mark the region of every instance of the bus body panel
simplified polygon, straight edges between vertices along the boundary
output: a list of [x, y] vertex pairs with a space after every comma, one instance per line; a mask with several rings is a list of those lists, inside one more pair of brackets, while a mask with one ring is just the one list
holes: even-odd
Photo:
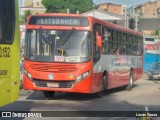
[[101, 57], [99, 61], [94, 65], [93, 70], [94, 68], [94, 73], [101, 73], [101, 77], [97, 78], [100, 81], [102, 78], [102, 76], [105, 71], [107, 72], [106, 76], [107, 80], [107, 84], [106, 84], [107, 89], [109, 89], [126, 85], [128, 84], [128, 82], [130, 75], [131, 69], [133, 69], [133, 80], [135, 81], [141, 78], [143, 74], [143, 67], [142, 56], [126, 56], [118, 55], [120, 56], [114, 55], [101, 55]]
[[[13, 102], [17, 100], [19, 95], [19, 89], [20, 77], [19, 70], [20, 54], [19, 50], [20, 51], [19, 31], [19, 27], [18, 20], [19, 22], [18, 7], [18, 0], [14, 0], [15, 4], [14, 9], [15, 7], [15, 19], [14, 31], [13, 35], [14, 35], [13, 39], [13, 43], [11, 44], [0, 44], [0, 50], [1, 54], [0, 61], [0, 106], [3, 106]], [[2, 53], [4, 54], [5, 52], [5, 55], [2, 55]]]
[[[78, 64], [74, 64], [48, 63], [43, 63], [43, 67], [40, 62], [36, 62], [36, 64], [33, 63], [29, 61], [25, 60], [24, 68], [28, 73], [32, 73], [32, 79], [28, 78], [26, 74], [24, 74], [24, 89], [29, 90], [45, 90], [69, 92], [89, 93], [91, 93], [96, 92], [100, 90], [99, 86], [99, 82], [97, 78], [97, 75], [93, 73], [92, 67], [92, 62], [90, 61], [86, 63]], [[68, 88], [64, 88], [48, 87], [47, 86], [43, 87], [36, 86], [35, 81], [38, 80], [45, 82], [44, 84], [51, 82], [54, 82], [59, 84], [63, 84], [64, 80], [66, 82], [71, 82], [72, 85]], [[86, 72], [89, 71], [89, 73], [88, 77], [78, 82], [75, 82], [77, 76]], [[54, 74], [54, 79], [50, 80], [49, 79], [48, 77], [50, 73]], [[44, 72], [40, 71], [42, 69], [44, 68], [48, 69]], [[52, 66], [52, 70], [48, 70], [50, 69], [46, 66]], [[65, 68], [65, 72], [60, 72], [58, 72], [62, 70], [61, 69], [64, 71], [64, 66]], [[34, 67], [35, 65], [37, 68], [37, 69]], [[40, 67], [41, 65], [41, 69]], [[92, 73], [93, 75], [92, 77]]]
[[70, 92], [85, 93], [91, 93], [90, 90], [91, 80], [90, 82], [91, 77], [92, 76], [90, 76], [84, 80], [76, 83], [74, 84], [73, 85], [71, 88], [55, 88], [51, 87], [53, 88], [49, 87], [36, 87], [35, 84], [24, 75], [24, 80], [25, 78], [24, 85], [24, 89], [27, 90], [36, 90], [40, 91], [39, 90], [41, 91], [46, 90], [44, 91], [49, 91], [64, 92]]

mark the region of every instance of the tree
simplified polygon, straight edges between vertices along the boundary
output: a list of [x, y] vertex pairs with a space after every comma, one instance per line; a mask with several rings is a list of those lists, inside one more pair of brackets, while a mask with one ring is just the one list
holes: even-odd
[[25, 19], [24, 15], [21, 15], [19, 19], [20, 21], [21, 26], [23, 24], [25, 24]]
[[69, 10], [69, 12], [72, 13], [76, 13], [78, 10], [80, 14], [81, 13], [92, 10], [93, 8], [93, 4], [94, 4], [92, 0], [42, 0], [42, 4], [45, 6], [47, 10], [45, 11], [48, 13], [54, 12], [55, 13], [66, 13], [68, 8]]
[[135, 28], [135, 19], [133, 18], [132, 17], [129, 21], [129, 28], [134, 30]]
[[20, 24], [25, 24], [27, 21], [28, 16], [32, 14], [33, 13], [29, 10], [25, 10], [27, 11], [24, 11], [24, 15], [21, 15], [20, 18]]

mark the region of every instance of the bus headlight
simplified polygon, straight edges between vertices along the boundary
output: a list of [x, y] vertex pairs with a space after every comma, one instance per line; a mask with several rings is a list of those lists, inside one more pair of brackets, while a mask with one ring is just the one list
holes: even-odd
[[89, 74], [89, 72], [87, 72], [83, 73], [83, 76], [82, 76], [84, 80]]
[[32, 79], [32, 75], [28, 72], [26, 72], [28, 71], [24, 69], [24, 73], [26, 74], [28, 78]]
[[29, 78], [32, 78], [32, 75], [29, 73], [27, 74]]
[[76, 82], [78, 82], [84, 79], [89, 75], [89, 71], [86, 72], [77, 76], [76, 78]]
[[77, 75], [76, 82], [80, 82], [78, 81], [82, 80], [82, 74], [78, 76]]

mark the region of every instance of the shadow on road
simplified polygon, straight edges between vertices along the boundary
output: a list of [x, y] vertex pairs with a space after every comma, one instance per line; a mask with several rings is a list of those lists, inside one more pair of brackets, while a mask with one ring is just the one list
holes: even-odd
[[[68, 100], [79, 101], [83, 101], [95, 99], [98, 97], [95, 97], [95, 94], [89, 94], [73, 93], [68, 93], [60, 92], [56, 92], [53, 98], [49, 99], [50, 100], [65, 100], [63, 99]], [[29, 95], [26, 99], [31, 100], [41, 100], [48, 99], [43, 96], [43, 92], [41, 91], [34, 91], [33, 93]], [[104, 96], [112, 95], [112, 94], [120, 92], [125, 90], [126, 86], [121, 87], [107, 90], [104, 91]], [[137, 85], [133, 85], [133, 90], [136, 86], [137, 88]]]
[[30, 101], [18, 101], [13, 103], [12, 103], [8, 105], [1, 107], [0, 106], [0, 111], [30, 111], [30, 109], [31, 109], [34, 102]]

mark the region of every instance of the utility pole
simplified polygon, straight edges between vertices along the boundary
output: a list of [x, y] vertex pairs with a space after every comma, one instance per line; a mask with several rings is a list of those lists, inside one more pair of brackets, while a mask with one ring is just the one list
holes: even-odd
[[67, 14], [71, 13], [70, 12], [68, 8], [67, 10]]
[[137, 25], [138, 21], [138, 17], [136, 13], [135, 15], [135, 30], [138, 31], [138, 23]]
[[125, 28], [126, 28], [130, 27], [128, 25], [129, 22], [127, 12], [127, 8], [125, 6]]
[[93, 4], [93, 18], [94, 16], [94, 12], [95, 4]]
[[79, 14], [79, 10], [77, 10], [77, 14]]
[[129, 28], [129, 18], [127, 14], [127, 18], [126, 23], [127, 24], [126, 27]]
[[126, 18], [127, 14], [126, 16], [127, 12], [126, 14], [126, 7], [125, 10], [125, 29], [126, 27], [126, 20], [127, 22]]

